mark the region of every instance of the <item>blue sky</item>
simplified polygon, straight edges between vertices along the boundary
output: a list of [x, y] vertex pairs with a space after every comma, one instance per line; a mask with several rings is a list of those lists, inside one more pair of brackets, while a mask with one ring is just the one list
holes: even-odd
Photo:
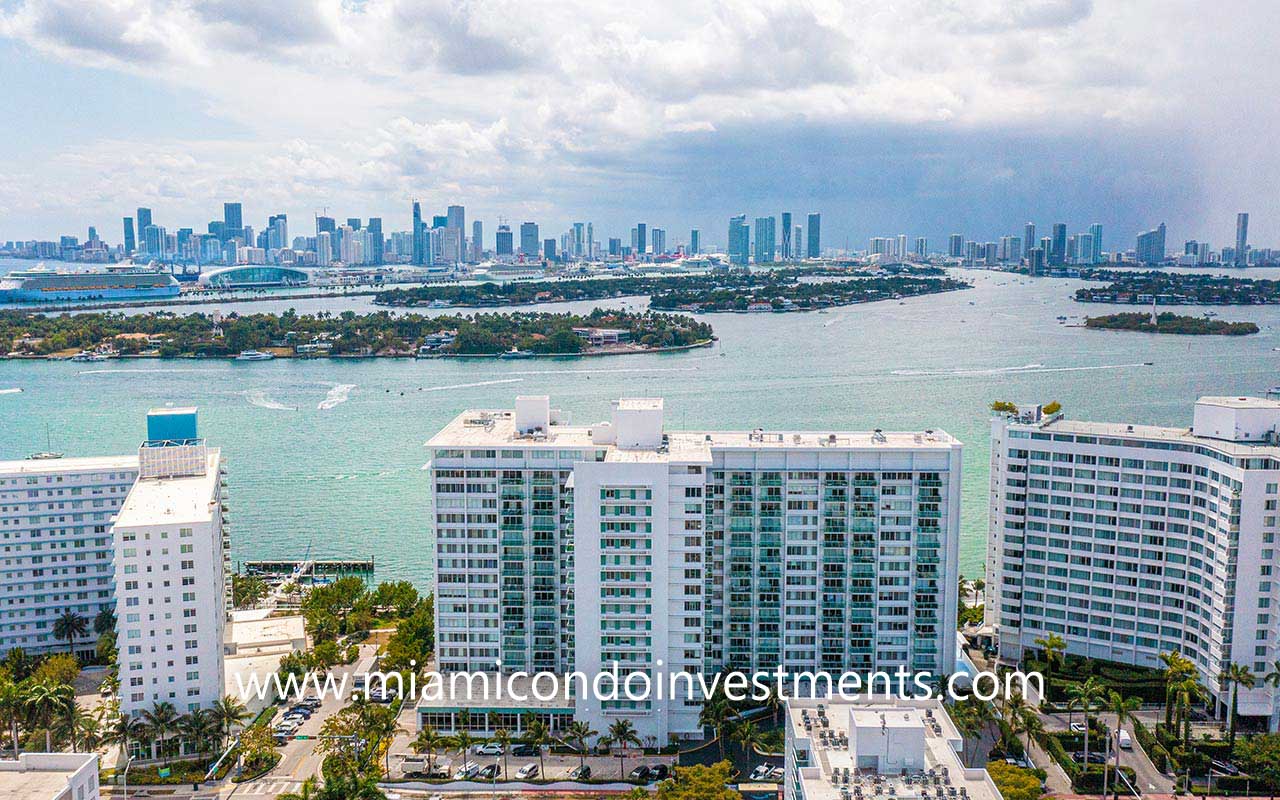
[[1222, 245], [1234, 234], [1234, 212], [1250, 210], [1253, 243], [1280, 246], [1280, 161], [1271, 145], [1280, 79], [1280, 3], [1230, 0], [1207, 5], [1186, 0], [901, 0], [891, 3], [856, 0], [657, 0], [623, 6], [575, 0], [456, 0], [452, 2], [281, 0], [266, 4], [216, 0], [0, 0], [0, 239], [50, 237], [96, 225], [109, 241], [119, 241], [119, 217], [150, 205], [160, 225], [202, 227], [230, 199], [244, 202], [246, 222], [261, 228], [268, 214], [286, 211], [297, 234], [322, 207], [340, 217], [382, 215], [387, 231], [407, 228], [412, 197], [433, 209], [461, 201], [491, 237], [499, 218], [538, 221], [547, 237], [578, 220], [595, 221], [597, 237], [622, 236], [639, 220], [668, 229], [668, 242], [680, 242], [697, 225], [708, 243], [723, 242], [728, 215], [823, 212], [825, 243], [861, 248], [872, 235], [928, 235], [936, 247], [953, 230], [983, 240], [1062, 220], [1074, 231], [1101, 221], [1110, 246], [1132, 246], [1133, 234], [1167, 220], [1172, 247], [1191, 237]]

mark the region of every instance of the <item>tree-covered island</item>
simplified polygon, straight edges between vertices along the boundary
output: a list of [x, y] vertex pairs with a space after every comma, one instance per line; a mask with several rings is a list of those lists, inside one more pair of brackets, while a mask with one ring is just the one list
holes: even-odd
[[1238, 336], [1254, 334], [1259, 332], [1258, 326], [1251, 322], [1231, 322], [1201, 317], [1177, 315], [1170, 312], [1159, 313], [1154, 324], [1151, 319], [1151, 315], [1146, 313], [1123, 313], [1087, 318], [1085, 326], [1092, 329], [1134, 331], [1152, 333], [1190, 335], [1215, 335]]
[[1194, 274], [1153, 271], [1140, 272], [1102, 269], [1090, 269], [1081, 271], [1081, 279], [1107, 283], [1101, 287], [1082, 287], [1075, 292], [1075, 300], [1082, 302], [1151, 305], [1153, 298], [1158, 305], [1247, 305], [1280, 303], [1280, 280], [1254, 279], [1224, 275]]

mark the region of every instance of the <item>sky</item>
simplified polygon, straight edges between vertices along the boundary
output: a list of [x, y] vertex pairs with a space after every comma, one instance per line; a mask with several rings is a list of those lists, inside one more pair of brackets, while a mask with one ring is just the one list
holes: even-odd
[[269, 214], [287, 212], [292, 236], [312, 232], [312, 215], [383, 217], [386, 231], [408, 229], [413, 197], [433, 214], [456, 202], [483, 221], [489, 246], [498, 222], [539, 221], [543, 237], [555, 236], [575, 221], [593, 221], [597, 238], [628, 237], [635, 222], [666, 228], [672, 245], [698, 226], [706, 243], [725, 242], [728, 216], [822, 213], [824, 246], [864, 248], [870, 235], [926, 235], [937, 250], [952, 231], [983, 241], [1062, 221], [1074, 232], [1102, 222], [1105, 248], [1132, 247], [1134, 234], [1167, 221], [1171, 250], [1189, 237], [1229, 245], [1238, 211], [1251, 212], [1251, 244], [1280, 247], [1280, 155], [1272, 142], [1280, 119], [1280, 4], [1271, 0], [742, 0], [609, 3], [598, 0], [271, 0], [0, 0], [0, 240], [80, 235], [92, 224], [108, 242], [120, 242], [120, 218], [149, 205], [158, 225], [203, 229], [227, 201], [243, 201], [245, 222], [261, 230]]

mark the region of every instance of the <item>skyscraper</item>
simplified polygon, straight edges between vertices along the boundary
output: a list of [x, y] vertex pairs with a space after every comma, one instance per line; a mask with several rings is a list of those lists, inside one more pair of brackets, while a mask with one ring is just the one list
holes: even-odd
[[793, 257], [792, 228], [792, 212], [782, 212], [781, 217], [782, 240], [781, 247], [781, 256], [783, 260], [787, 260]]
[[807, 233], [807, 253], [809, 258], [819, 258], [821, 253], [820, 238], [820, 213], [809, 213], [807, 221], [808, 228]]
[[949, 235], [948, 240], [948, 256], [954, 258], [961, 258], [964, 254], [964, 234], [954, 233]]
[[382, 230], [382, 221], [380, 217], [369, 217], [367, 226], [370, 250], [366, 255], [366, 264], [381, 265], [385, 260], [385, 241]]
[[470, 260], [473, 262], [480, 262], [483, 256], [483, 226], [481, 220], [474, 220], [472, 227], [472, 238], [470, 252], [471, 253]]
[[1237, 219], [1236, 242], [1234, 263], [1237, 266], [1243, 267], [1247, 265], [1247, 255], [1248, 247], [1247, 236], [1248, 230], [1249, 214], [1245, 212], [1237, 213]]
[[745, 214], [732, 217], [729, 222], [728, 239], [728, 255], [730, 263], [745, 266], [749, 263], [749, 247], [750, 231], [747, 225]]
[[1136, 245], [1136, 255], [1138, 263], [1149, 264], [1158, 264], [1164, 261], [1166, 253], [1165, 241], [1166, 231], [1166, 224], [1162, 222], [1158, 227], [1138, 235]]
[[1023, 240], [1024, 245], [1028, 251], [1034, 247], [1037, 241], [1036, 236], [1036, 227], [1034, 222], [1029, 221], [1024, 226], [1024, 231]]
[[573, 248], [572, 255], [576, 258], [582, 258], [585, 253], [584, 237], [585, 231], [585, 223], [581, 222], [574, 222], [572, 228], [572, 244]]
[[464, 231], [465, 227], [465, 208], [460, 205], [452, 205], [447, 207], [446, 220], [446, 227], [455, 228], [460, 231]]
[[556, 259], [556, 244], [554, 239], [548, 238], [543, 241], [543, 258], [547, 261], [552, 261]]
[[536, 222], [523, 222], [520, 227], [520, 253], [529, 259], [536, 259], [539, 254], [539, 228]]
[[123, 217], [124, 252], [126, 256], [132, 255], [136, 249], [136, 243], [134, 225], [134, 220], [130, 217]]
[[695, 228], [690, 231], [690, 240], [689, 255], [696, 255], [700, 253], [700, 230]]
[[1066, 226], [1064, 223], [1055, 223], [1052, 227], [1052, 236], [1051, 234], [1052, 247], [1048, 259], [1050, 266], [1060, 266], [1065, 263], [1067, 239]]
[[228, 202], [224, 204], [224, 219], [223, 236], [229, 239], [236, 236], [240, 236], [243, 228], [242, 209], [241, 203], [237, 202]]
[[636, 240], [635, 245], [637, 254], [644, 254], [646, 251], [647, 235], [647, 227], [646, 223], [641, 222], [636, 225]]
[[513, 240], [513, 234], [509, 225], [505, 224], [499, 224], [496, 234], [495, 247], [495, 256], [500, 259], [504, 257], [509, 258], [514, 255]]
[[622, 255], [621, 237], [610, 237], [608, 240], [608, 256], [617, 257]]
[[926, 258], [928, 254], [926, 237], [917, 237], [915, 241], [915, 248], [914, 253], [918, 258], [922, 259]]
[[776, 258], [776, 218], [771, 217], [760, 217], [755, 219], [755, 260], [757, 264], [772, 263]]
[[1092, 261], [1088, 263], [1102, 263], [1102, 227], [1101, 223], [1094, 223], [1090, 225], [1089, 232], [1092, 238]]
[[150, 208], [138, 207], [135, 217], [136, 231], [144, 252], [148, 252], [145, 236], [145, 230], [153, 225], [152, 216], [152, 212]]
[[425, 264], [423, 242], [423, 226], [420, 203], [415, 199], [412, 204], [412, 222], [411, 263], [415, 265]]
[[666, 252], [665, 229], [657, 228], [651, 229], [652, 248], [652, 252], [655, 256], [664, 254]]

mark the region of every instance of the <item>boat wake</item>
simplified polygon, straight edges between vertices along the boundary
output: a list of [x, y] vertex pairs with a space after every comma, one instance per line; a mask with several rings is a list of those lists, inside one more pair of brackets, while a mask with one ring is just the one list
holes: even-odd
[[616, 374], [687, 372], [697, 371], [699, 367], [674, 367], [670, 368], [627, 368], [605, 369], [574, 369], [552, 370], [534, 370], [514, 371], [509, 374], [524, 375], [533, 375]]
[[357, 386], [353, 384], [336, 384], [330, 389], [325, 398], [317, 406], [317, 410], [329, 410], [348, 400], [352, 390]]
[[78, 371], [78, 375], [135, 374], [170, 374], [203, 373], [214, 372], [218, 370], [206, 369], [157, 368], [152, 368], [148, 369], [102, 369], [84, 370]]
[[273, 410], [280, 410], [297, 411], [296, 407], [286, 405], [275, 401], [268, 398], [264, 390], [249, 390], [242, 393], [246, 398], [250, 404], [262, 408]]
[[497, 385], [514, 383], [523, 381], [523, 378], [512, 378], [506, 379], [475, 382], [422, 388], [420, 391], [427, 392], [432, 392]]
[[1142, 363], [1134, 363], [1082, 366], [1069, 366], [1053, 367], [1036, 363], [1021, 366], [980, 369], [905, 370], [894, 370], [890, 373], [897, 376], [941, 376], [958, 377], [981, 376], [1004, 374], [1088, 371], [1123, 369], [1146, 366]]
[[0, 395], [7, 394], [15, 394], [24, 392], [22, 388], [15, 387], [13, 388], [6, 388], [0, 389]]

